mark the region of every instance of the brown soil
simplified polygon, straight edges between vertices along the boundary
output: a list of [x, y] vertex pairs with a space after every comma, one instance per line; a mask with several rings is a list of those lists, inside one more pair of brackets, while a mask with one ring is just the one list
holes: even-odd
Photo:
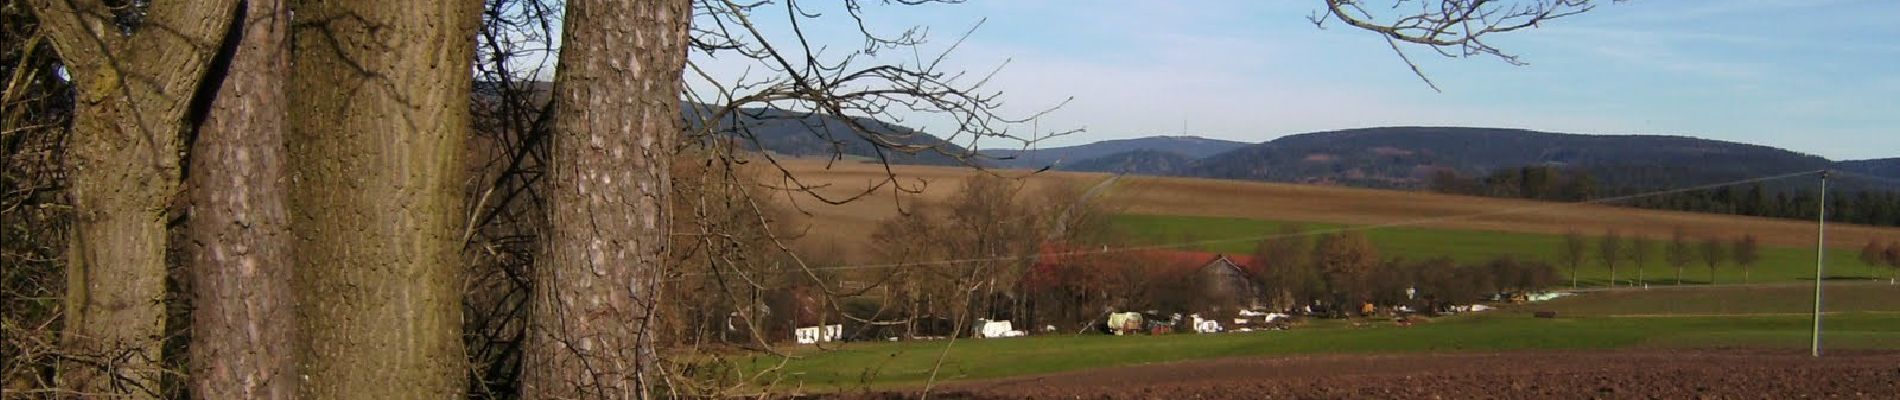
[[[930, 398], [953, 399], [1248, 399], [1413, 398], [1473, 399], [1482, 398], [1643, 398], [1647, 399], [1818, 398], [1900, 398], [1900, 352], [1843, 352], [1816, 359], [1803, 352], [1752, 350], [1660, 350], [1656, 351], [1576, 352], [1531, 352], [1484, 354], [1342, 355], [1235, 359], [1161, 364], [952, 384], [938, 388]], [[848, 394], [840, 398], [916, 398], [914, 391]]]

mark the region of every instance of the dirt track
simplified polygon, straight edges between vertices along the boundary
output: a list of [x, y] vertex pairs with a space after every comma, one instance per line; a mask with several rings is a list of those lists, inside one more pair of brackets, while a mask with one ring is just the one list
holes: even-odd
[[[941, 387], [931, 398], [957, 399], [1263, 399], [1354, 398], [1656, 398], [1660, 399], [1739, 398], [1900, 398], [1900, 352], [1839, 352], [1816, 360], [1799, 351], [1722, 350], [1666, 351], [1570, 352], [1535, 352], [1484, 354], [1390, 355], [1339, 355], [1236, 359], [1162, 364], [954, 384]], [[915, 390], [908, 393], [897, 392], [847, 395], [843, 398], [916, 398]]]

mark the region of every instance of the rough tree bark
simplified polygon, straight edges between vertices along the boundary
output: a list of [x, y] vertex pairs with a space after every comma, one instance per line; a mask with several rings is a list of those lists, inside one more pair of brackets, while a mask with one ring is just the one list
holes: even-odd
[[535, 292], [525, 353], [522, 389], [524, 398], [645, 398], [650, 382], [645, 374], [652, 361], [651, 336], [646, 333], [652, 314], [656, 280], [667, 242], [668, 155], [680, 128], [681, 74], [684, 68], [691, 3], [687, 0], [641, 1], [573, 0], [568, 3], [555, 89], [556, 112], [551, 151], [547, 242], [535, 268]]
[[471, 62], [480, 1], [370, 0], [330, 1], [293, 1], [289, 134], [291, 223], [298, 326], [307, 344], [298, 348], [302, 377], [300, 397], [366, 399], [455, 398], [465, 389], [460, 316], [461, 182], [463, 143], [470, 131]]
[[68, 193], [76, 211], [68, 263], [62, 345], [71, 359], [61, 366], [60, 386], [81, 393], [151, 397], [159, 395], [161, 345], [165, 330], [166, 225], [169, 206], [180, 183], [180, 153], [186, 121], [206, 69], [227, 28], [235, 0], [152, 3], [142, 23], [129, 30], [114, 21], [112, 9], [100, 0], [35, 0], [30, 2], [79, 89], [66, 168], [72, 181]]
[[196, 399], [288, 399], [296, 396], [295, 324], [292, 307], [290, 245], [286, 197], [284, 134], [287, 99], [284, 85], [289, 73], [288, 9], [281, 0], [247, 0], [225, 42], [225, 69], [212, 72], [207, 85], [218, 85], [192, 146], [186, 190], [190, 211], [184, 235], [189, 245], [193, 312], [189, 352], [191, 388]]

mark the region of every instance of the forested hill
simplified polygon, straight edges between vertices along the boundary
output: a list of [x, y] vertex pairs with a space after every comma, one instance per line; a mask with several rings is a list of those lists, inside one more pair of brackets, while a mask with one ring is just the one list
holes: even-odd
[[[1295, 135], [1201, 159], [1176, 174], [1203, 177], [1337, 184], [1368, 187], [1424, 189], [1470, 195], [1576, 201], [1683, 188], [1828, 169], [1852, 172], [1830, 180], [1830, 219], [1874, 225], [1900, 226], [1900, 179], [1892, 179], [1892, 159], [1840, 162], [1772, 147], [1677, 136], [1627, 135], [1582, 135], [1493, 128], [1397, 127], [1346, 130]], [[1790, 177], [1737, 186], [1645, 197], [1621, 204], [1639, 207], [1785, 218], [1811, 218], [1817, 206], [1817, 180]]]
[[[771, 109], [749, 108], [721, 121], [718, 131], [723, 135], [739, 138], [751, 150], [765, 150], [775, 153], [796, 156], [825, 157], [837, 154], [856, 159], [877, 160], [879, 149], [854, 131], [850, 125], [843, 120], [801, 112]], [[906, 144], [936, 146], [941, 152], [927, 150], [913, 155], [887, 150], [882, 151], [893, 164], [955, 165], [960, 163], [958, 159], [945, 155], [972, 156], [971, 162], [985, 162], [974, 158], [975, 154], [960, 146], [908, 127], [868, 118], [854, 117], [854, 123], [890, 137], [902, 137]], [[693, 111], [688, 106], [689, 117]]]
[[1082, 160], [1060, 166], [1065, 170], [1139, 174], [1146, 175], [1170, 175], [1192, 164], [1194, 159], [1179, 153], [1156, 150], [1135, 150]]
[[[785, 155], [807, 157], [826, 157], [837, 154], [849, 159], [878, 160], [878, 148], [857, 134], [842, 120], [801, 112], [777, 109], [747, 108], [720, 121], [717, 134], [735, 139], [749, 150], [763, 150]], [[883, 152], [890, 162], [897, 164], [954, 165], [963, 163], [947, 154], [969, 156], [971, 162], [984, 163], [976, 154], [963, 147], [905, 126], [869, 118], [853, 117], [856, 124], [893, 138], [900, 138], [907, 144], [932, 146], [942, 151], [923, 151], [913, 155], [887, 150]], [[490, 82], [475, 82], [473, 93], [477, 108], [496, 103], [503, 92], [498, 85]], [[526, 84], [531, 104], [539, 106], [550, 100], [552, 82], [531, 82]], [[707, 106], [688, 103], [681, 109], [685, 121], [700, 121], [697, 110], [709, 110]]]
[[[1158, 161], [1163, 160], [1190, 161], [1246, 146], [1250, 143], [1190, 136], [1150, 136], [1141, 138], [1109, 140], [1074, 146], [1033, 149], [986, 149], [982, 152], [993, 159], [993, 163], [1001, 167], [1039, 169], [1044, 167], [1065, 170], [1120, 172], [1128, 165], [1117, 161]], [[1166, 174], [1176, 171], [1172, 168], [1164, 170], [1145, 169], [1139, 173]]]
[[1892, 158], [1842, 161], [1836, 164], [1836, 168], [1845, 171], [1876, 176], [1891, 179], [1900, 180], [1900, 157]]
[[1635, 135], [1580, 135], [1514, 129], [1447, 127], [1389, 127], [1344, 130], [1293, 135], [1202, 159], [1182, 174], [1192, 176], [1298, 182], [1321, 182], [1373, 187], [1424, 188], [1443, 170], [1467, 177], [1484, 177], [1500, 170], [1529, 166], [1553, 166], [1561, 169], [1591, 171], [1602, 185], [1664, 187], [1715, 182], [1791, 172], [1829, 168], [1833, 162], [1824, 158], [1766, 146], [1675, 136]]

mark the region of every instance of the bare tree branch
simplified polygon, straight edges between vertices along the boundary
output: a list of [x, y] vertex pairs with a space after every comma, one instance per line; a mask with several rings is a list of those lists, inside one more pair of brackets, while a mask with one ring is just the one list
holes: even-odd
[[1526, 65], [1516, 56], [1486, 42], [1492, 35], [1537, 27], [1547, 22], [1588, 12], [1598, 4], [1592, 0], [1392, 0], [1388, 12], [1374, 12], [1361, 0], [1326, 0], [1326, 10], [1308, 16], [1309, 21], [1323, 29], [1327, 21], [1338, 21], [1352, 27], [1379, 34], [1413, 73], [1435, 91], [1440, 89], [1401, 48], [1401, 43], [1423, 46], [1445, 57], [1458, 58], [1477, 56], [1491, 56], [1513, 65]]

